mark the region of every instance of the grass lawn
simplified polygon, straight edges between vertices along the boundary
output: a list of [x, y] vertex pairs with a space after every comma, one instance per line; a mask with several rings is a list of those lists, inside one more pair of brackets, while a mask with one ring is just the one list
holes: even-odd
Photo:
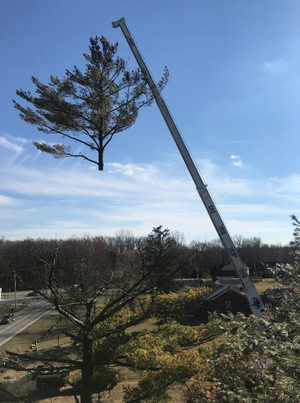
[[269, 288], [273, 288], [275, 285], [275, 279], [273, 278], [265, 278], [264, 281], [256, 283], [253, 284], [257, 290], [259, 294], [261, 294]]
[[[52, 314], [43, 317], [28, 327], [6, 343], [0, 347], [0, 354], [6, 351], [15, 352], [19, 354], [25, 354], [36, 359], [36, 361], [24, 360], [24, 367], [35, 368], [39, 365], [43, 365], [43, 358], [71, 358], [76, 359], [79, 353], [78, 349], [74, 348], [70, 339], [62, 333], [70, 328], [70, 323], [56, 314]], [[43, 395], [43, 391], [38, 391], [38, 401], [45, 403], [75, 403], [74, 397], [68, 396], [48, 398], [44, 400]], [[0, 371], [0, 382], [16, 377], [19, 377], [27, 374], [27, 371], [16, 371], [8, 369], [4, 372]], [[0, 395], [0, 401], [4, 403], [2, 395]], [[19, 361], [22, 365], [23, 360]]]
[[[74, 354], [74, 349], [71, 344], [70, 339], [63, 335], [63, 330], [66, 329], [67, 323], [64, 319], [59, 322], [60, 316], [51, 314], [43, 317], [25, 329], [6, 343], [1, 346], [0, 350], [0, 354], [9, 351], [21, 354], [25, 354], [37, 359], [37, 362], [28, 362], [24, 365], [34, 367], [41, 365], [44, 357], [50, 358], [63, 357], [69, 357]], [[0, 382], [6, 379], [22, 375], [22, 373], [12, 370], [6, 370], [4, 373], [0, 374]]]
[[51, 348], [58, 347], [63, 347], [70, 344], [70, 339], [63, 335], [63, 331], [68, 328], [66, 320], [61, 320], [60, 316], [52, 314], [52, 315], [43, 316], [42, 318], [32, 324], [2, 346], [0, 350], [8, 350], [22, 354], [36, 351], [36, 340], [38, 340], [38, 352]]

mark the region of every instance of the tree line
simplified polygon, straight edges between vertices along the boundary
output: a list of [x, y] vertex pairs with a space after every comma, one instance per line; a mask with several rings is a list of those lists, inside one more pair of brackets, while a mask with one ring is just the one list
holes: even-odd
[[[133, 270], [142, 248], [146, 241], [147, 237], [135, 237], [131, 231], [121, 230], [114, 236], [95, 236], [71, 237], [67, 239], [38, 239], [28, 238], [16, 241], [0, 239], [0, 286], [4, 292], [14, 288], [14, 273], [18, 274], [17, 289], [22, 290], [28, 282], [38, 288], [46, 286], [43, 274], [46, 262], [50, 261], [57, 249], [56, 282], [63, 287], [77, 286], [84, 290], [91, 283], [97, 283], [97, 275], [108, 270], [120, 270], [125, 272], [129, 269]], [[220, 240], [204, 241], [194, 241], [187, 245], [184, 241], [183, 235], [175, 231], [171, 235], [177, 250], [184, 259], [185, 263], [178, 274], [178, 278], [212, 278], [217, 270], [230, 262]], [[263, 243], [259, 237], [245, 238], [236, 235], [233, 240], [238, 251], [243, 261], [250, 269], [250, 276], [269, 276], [266, 266], [278, 263], [290, 263], [293, 245], [269, 244]]]

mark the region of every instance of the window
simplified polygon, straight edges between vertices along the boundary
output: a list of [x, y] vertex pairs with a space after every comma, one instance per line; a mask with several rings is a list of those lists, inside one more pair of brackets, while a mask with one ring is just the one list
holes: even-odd
[[226, 300], [225, 303], [225, 308], [226, 310], [230, 310], [231, 308], [231, 300]]
[[205, 308], [209, 309], [210, 307], [210, 302], [211, 301], [207, 300], [205, 302]]

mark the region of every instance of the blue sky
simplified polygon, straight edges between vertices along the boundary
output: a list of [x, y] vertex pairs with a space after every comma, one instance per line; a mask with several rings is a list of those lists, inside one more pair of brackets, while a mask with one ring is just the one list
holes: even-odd
[[291, 213], [300, 216], [300, 31], [299, 27], [300, 5], [299, 0], [171, 0], [129, 0], [125, 1], [75, 0], [13, 0], [0, 2], [1, 87], [0, 102], [0, 235], [6, 239], [47, 238], [92, 235], [115, 235], [119, 229], [131, 230], [135, 236], [147, 235], [154, 226], [162, 225], [185, 236], [186, 241], [216, 239], [216, 234], [193, 183], [156, 105], [141, 110], [138, 120], [132, 128], [115, 136], [105, 154], [105, 171], [100, 173], [88, 163], [73, 159], [56, 160], [36, 150], [31, 143], [35, 139], [58, 143], [60, 139], [44, 135], [20, 119], [12, 103], [12, 98], [25, 105], [15, 94], [16, 89], [35, 91], [29, 77], [34, 76], [46, 85], [51, 74], [62, 78], [66, 69], [72, 70], [73, 66], [85, 70], [84, 53], [88, 53], [89, 38], [103, 35], [113, 43], [119, 42], [119, 55], [127, 61], [129, 70], [135, 68], [136, 63], [120, 29], [112, 29], [111, 22], [124, 17], [155, 79], [159, 81], [166, 64], [170, 72], [170, 79], [163, 95], [231, 234], [246, 237], [260, 237], [264, 243], [287, 243], [292, 239]]

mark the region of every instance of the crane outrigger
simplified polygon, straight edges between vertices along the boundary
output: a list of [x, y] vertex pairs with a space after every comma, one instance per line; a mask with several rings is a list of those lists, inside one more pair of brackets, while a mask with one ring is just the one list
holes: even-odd
[[186, 165], [195, 184], [200, 197], [202, 200], [212, 222], [227, 253], [233, 267], [237, 275], [240, 279], [246, 296], [253, 314], [258, 317], [263, 317], [264, 305], [256, 289], [253, 285], [248, 275], [246, 268], [239, 255], [211, 196], [206, 185], [202, 179], [190, 154], [169, 111], [135, 43], [127, 27], [125, 17], [111, 23], [114, 28], [120, 27], [148, 84], [160, 111], [168, 127]]

